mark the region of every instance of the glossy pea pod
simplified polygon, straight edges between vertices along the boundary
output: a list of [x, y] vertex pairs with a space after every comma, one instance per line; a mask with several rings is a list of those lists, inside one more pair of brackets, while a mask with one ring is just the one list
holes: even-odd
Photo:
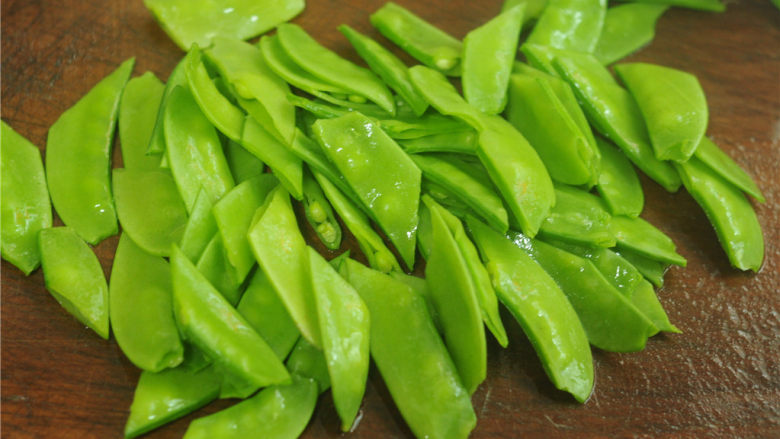
[[602, 138], [596, 138], [601, 157], [601, 170], [596, 188], [609, 212], [614, 215], [623, 215], [636, 218], [642, 212], [644, 205], [644, 194], [637, 174], [626, 156], [617, 148]]
[[483, 128], [483, 123], [484, 115], [477, 109], [465, 101], [455, 88], [447, 79], [444, 75], [434, 69], [420, 65], [410, 67], [409, 72], [412, 82], [417, 89], [431, 105], [435, 109], [442, 114], [456, 117], [467, 123], [475, 129], [479, 131]]
[[701, 141], [695, 152], [695, 156], [710, 169], [719, 175], [725, 180], [751, 196], [761, 203], [765, 203], [765, 198], [756, 184], [750, 176], [712, 141], [705, 136]]
[[[167, 105], [171, 95], [177, 87], [187, 87], [187, 82], [186, 69], [187, 57], [185, 56], [174, 68], [170, 74], [164, 88], [161, 99], [155, 122], [147, 148], [147, 155], [161, 155], [165, 152], [166, 146], [166, 142], [164, 130], [164, 119]], [[161, 160], [165, 160], [165, 155], [163, 155]]]
[[604, 247], [613, 247], [616, 243], [615, 235], [611, 227], [611, 216], [603, 207], [601, 200], [593, 194], [573, 187], [558, 184], [555, 189], [556, 204], [552, 209], [550, 214], [544, 221], [540, 229], [540, 236], [551, 237], [571, 242]]
[[340, 247], [342, 236], [342, 232], [341, 227], [334, 214], [330, 203], [323, 193], [319, 185], [309, 171], [304, 171], [303, 184], [303, 199], [304, 213], [307, 220], [323, 244], [330, 250], [336, 250]]
[[541, 13], [533, 30], [526, 40], [526, 43], [550, 46], [555, 48], [589, 53], [593, 51], [597, 43], [603, 27], [606, 10], [606, 0], [549, 0], [547, 5]]
[[467, 129], [469, 126], [457, 119], [433, 113], [419, 117], [390, 119], [386, 118], [380, 120], [381, 127], [389, 136], [395, 139], [409, 139]]
[[302, 162], [287, 146], [281, 143], [271, 134], [251, 117], [247, 115], [241, 139], [242, 146], [266, 164], [281, 183], [297, 200], [301, 200], [303, 196], [303, 186]]
[[212, 213], [213, 204], [208, 195], [204, 190], [200, 190], [197, 195], [186, 224], [182, 233], [182, 237], [179, 246], [182, 252], [187, 256], [190, 261], [197, 261], [213, 237], [218, 231], [216, 221]]
[[147, 151], [157, 118], [165, 87], [161, 81], [151, 72], [146, 72], [142, 76], [133, 78], [127, 82], [120, 101], [118, 117], [118, 126], [123, 166], [127, 168], [138, 168], [150, 170], [159, 169], [161, 158], [159, 154], [147, 155]]
[[655, 35], [655, 26], [658, 19], [669, 7], [669, 5], [634, 3], [611, 7], [607, 9], [601, 35], [593, 52], [594, 56], [603, 64], [609, 65], [638, 50], [652, 41]]
[[655, 286], [659, 288], [663, 286], [664, 281], [663, 277], [670, 264], [647, 257], [640, 254], [627, 248], [623, 248], [619, 249], [616, 249], [616, 253], [634, 266], [642, 275], [645, 279], [649, 281]]
[[402, 139], [398, 141], [399, 145], [408, 153], [446, 152], [476, 155], [478, 135], [475, 130], [466, 127], [465, 129], [443, 133], [433, 134], [411, 139]]
[[618, 249], [625, 248], [657, 261], [685, 267], [687, 262], [685, 258], [677, 253], [675, 244], [668, 236], [648, 222], [640, 217], [632, 218], [621, 216], [613, 216], [611, 226], [616, 238]]

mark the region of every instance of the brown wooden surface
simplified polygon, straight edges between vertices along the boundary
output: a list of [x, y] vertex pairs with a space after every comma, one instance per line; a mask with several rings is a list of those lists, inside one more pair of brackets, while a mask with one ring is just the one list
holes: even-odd
[[[688, 261], [688, 268], [671, 268], [659, 295], [671, 318], [684, 334], [655, 336], [643, 352], [623, 355], [595, 351], [596, 387], [591, 399], [582, 406], [550, 384], [526, 337], [507, 313], [503, 316], [511, 339], [508, 350], [489, 340], [489, 375], [472, 399], [479, 420], [473, 438], [624, 437], [780, 437], [780, 276], [779, 197], [780, 152], [780, 13], [767, 0], [729, 0], [727, 12], [721, 15], [673, 8], [660, 19], [655, 43], [631, 58], [686, 70], [699, 77], [710, 105], [709, 135], [756, 178], [768, 201], [756, 206], [766, 239], [766, 261], [759, 275], [746, 274], [730, 268], [703, 213], [686, 192], [670, 195], [644, 177], [647, 205], [643, 216], [669, 234]], [[124, 358], [114, 341], [103, 341], [66, 313], [45, 289], [40, 269], [26, 279], [14, 266], [2, 261], [2, 435], [9, 438], [120, 438], [139, 371]], [[43, 149], [48, 127], [100, 79], [131, 55], [137, 58], [135, 75], [150, 69], [164, 80], [182, 55], [145, 10], [141, 0], [3, 0], [2, 5], [2, 119]], [[355, 60], [356, 56], [335, 28], [343, 22], [374, 35], [367, 18], [383, 1], [309, 0], [306, 11], [295, 20], [325, 45]], [[372, 367], [359, 424], [351, 438], [411, 437], [376, 370]], [[399, 1], [459, 38], [498, 12], [500, 1]], [[338, 436], [338, 420], [329, 394], [322, 396], [305, 438]], [[222, 401], [148, 435], [152, 438], [180, 437], [192, 419], [228, 405]], [[117, 237], [102, 242], [96, 250], [108, 276]]]

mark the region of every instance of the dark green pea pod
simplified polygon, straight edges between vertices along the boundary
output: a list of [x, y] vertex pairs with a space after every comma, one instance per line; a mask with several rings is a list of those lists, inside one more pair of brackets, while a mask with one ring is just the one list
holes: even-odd
[[265, 165], [261, 160], [252, 154], [237, 142], [228, 141], [224, 151], [230, 170], [237, 185], [262, 174], [263, 174]]
[[424, 299], [403, 283], [348, 258], [341, 268], [341, 273], [363, 298], [371, 315], [370, 342], [371, 355], [399, 411], [416, 437], [446, 438], [466, 438], [477, 422], [467, 390], [463, 386], [453, 363], [429, 316]]
[[619, 0], [622, 1], [633, 1], [642, 3], [657, 4], [661, 4], [687, 8], [715, 12], [723, 12], [726, 8], [725, 4], [718, 0]]
[[213, 204], [209, 196], [204, 190], [200, 190], [195, 200], [181, 238], [180, 248], [190, 261], [195, 262], [198, 260], [209, 243], [218, 232], [216, 221], [212, 213]]
[[118, 232], [117, 220], [110, 180], [110, 159], [120, 98], [124, 87], [129, 78], [135, 62], [133, 58], [124, 62], [112, 73], [104, 78], [73, 106], [64, 112], [49, 130], [45, 152], [46, 156], [46, 175], [51, 200], [61, 220], [89, 243], [93, 245]]
[[330, 250], [337, 250], [341, 244], [342, 234], [341, 227], [333, 212], [331, 205], [323, 193], [319, 185], [310, 172], [304, 171], [303, 184], [303, 202], [305, 217], [323, 244]]
[[183, 359], [184, 349], [173, 317], [171, 275], [168, 263], [161, 257], [146, 252], [133, 242], [127, 234], [123, 233], [120, 237], [111, 272], [109, 287], [109, 311], [112, 330], [119, 346], [130, 361], [139, 368], [155, 372], [179, 365]]
[[516, 58], [518, 42], [525, 7], [519, 5], [501, 13], [483, 25], [469, 32], [464, 39], [463, 46], [462, 80], [464, 96], [468, 102], [483, 112], [489, 114], [497, 114], [504, 110], [507, 100], [507, 90], [513, 62]]
[[453, 156], [436, 154], [410, 155], [415, 164], [422, 170], [424, 177], [442, 186], [472, 209], [498, 231], [504, 232], [508, 231], [508, 216], [501, 199], [496, 193], [489, 178], [483, 169], [469, 164]]
[[658, 328], [604, 277], [598, 269], [588, 260], [540, 241], [530, 239], [520, 234], [514, 234], [513, 239], [514, 243], [529, 255], [551, 276], [564, 292], [579, 318], [591, 344], [601, 349], [612, 352], [632, 352], [644, 349], [647, 339], [658, 332]]
[[118, 117], [118, 126], [123, 166], [127, 168], [137, 168], [149, 170], [159, 170], [161, 155], [157, 154], [147, 155], [147, 151], [159, 111], [165, 86], [152, 72], [146, 72], [142, 76], [133, 78], [128, 81], [122, 94], [120, 101]]
[[273, 351], [241, 315], [233, 308], [196, 268], [178, 248], [174, 247], [171, 258], [171, 265], [173, 284], [174, 314], [182, 334], [212, 359], [229, 374], [256, 388], [278, 383], [289, 382], [290, 377], [280, 360], [276, 356]]
[[472, 394], [486, 377], [487, 357], [485, 334], [475, 286], [467, 265], [451, 232], [441, 213], [444, 209], [427, 196], [423, 196], [422, 200], [429, 212], [431, 219], [430, 251], [426, 261], [425, 276], [429, 286], [431, 300], [437, 312], [442, 329], [445, 343], [467, 391]]
[[174, 68], [170, 74], [166, 83], [162, 96], [154, 125], [147, 149], [147, 155], [162, 155], [162, 161], [166, 162], [166, 157], [164, 153], [166, 148], [166, 141], [164, 131], [164, 117], [170, 96], [177, 87], [187, 87], [186, 65], [188, 61], [186, 55]]
[[594, 56], [604, 65], [608, 65], [625, 57], [647, 45], [654, 39], [656, 22], [669, 7], [668, 5], [660, 5], [636, 3], [611, 7], [607, 9], [601, 35], [593, 52]]
[[627, 248], [621, 248], [615, 252], [635, 267], [643, 276], [646, 279], [659, 288], [663, 286], [665, 271], [669, 268], [670, 264], [658, 261], [644, 256]]
[[318, 392], [321, 394], [330, 388], [330, 381], [329, 374], [325, 358], [323, 352], [305, 340], [305, 338], [300, 337], [287, 358], [286, 365], [290, 373], [294, 376], [300, 376], [314, 379], [318, 386]]
[[705, 135], [696, 149], [695, 156], [708, 167], [727, 181], [753, 197], [760, 202], [764, 203], [765, 199], [761, 191], [751, 177], [735, 162], [714, 143], [708, 138]]
[[470, 127], [459, 120], [449, 117], [434, 113], [433, 113], [411, 119], [384, 119], [380, 120], [380, 124], [383, 130], [391, 137], [395, 139], [409, 139], [422, 137], [437, 134], [449, 133], [449, 132], [466, 130]]
[[221, 143], [215, 129], [203, 114], [187, 88], [177, 87], [170, 96], [165, 110], [164, 127], [166, 142], [166, 153], [173, 176], [187, 210], [191, 212], [196, 197], [201, 188], [207, 193], [212, 203], [218, 200], [234, 186], [234, 181], [223, 152]]
[[401, 96], [417, 116], [421, 116], [428, 107], [428, 103], [417, 91], [411, 83], [406, 65], [392, 53], [374, 40], [343, 23], [338, 29], [350, 42], [360, 56], [377, 75], [393, 90]]
[[311, 287], [307, 266], [306, 244], [298, 226], [289, 196], [282, 186], [277, 186], [268, 196], [264, 205], [258, 209], [248, 234], [249, 241], [258, 263], [268, 278], [304, 337], [317, 347], [321, 347], [321, 338], [317, 317], [316, 304]]
[[435, 109], [442, 114], [459, 118], [478, 130], [482, 130], [484, 116], [478, 109], [467, 103], [445, 76], [441, 73], [431, 68], [420, 65], [416, 65], [409, 69], [409, 74], [413, 84], [431, 105]]
[[148, 170], [137, 168], [121, 168], [113, 170], [113, 190], [118, 218], [124, 232], [130, 236], [136, 244], [147, 252], [159, 256], [167, 257], [170, 253], [171, 245], [180, 242], [188, 220], [187, 211], [170, 172], [162, 169]]
[[686, 259], [677, 253], [675, 244], [667, 235], [640, 217], [632, 218], [621, 216], [614, 216], [612, 219], [612, 230], [617, 240], [617, 244], [618, 248], [627, 248], [644, 256], [658, 261], [685, 267], [687, 263]]
[[578, 402], [586, 402], [593, 389], [593, 360], [585, 331], [569, 301], [552, 278], [524, 252], [504, 236], [470, 216], [467, 224], [484, 261], [499, 300], [506, 306], [521, 326], [531, 342], [549, 378], [557, 388], [571, 393]]
[[85, 325], [92, 329], [103, 339], [109, 339], [109, 307], [108, 288], [104, 274], [97, 257], [90, 247], [82, 240], [74, 230], [68, 227], [43, 228], [38, 235], [38, 241], [41, 257], [41, 261], [46, 288], [65, 309]]
[[616, 243], [615, 235], [611, 228], [611, 216], [603, 207], [601, 200], [596, 196], [583, 190], [568, 186], [556, 185], [555, 190], [556, 203], [550, 214], [543, 222], [540, 231], [540, 236], [551, 237], [575, 243], [605, 247], [613, 247]]
[[461, 130], [444, 133], [439, 133], [411, 139], [404, 139], [398, 140], [399, 145], [408, 153], [447, 152], [467, 154], [476, 154], [478, 137], [476, 131], [470, 128]]
[[0, 251], [2, 258], [12, 263], [28, 275], [40, 265], [41, 256], [38, 241], [38, 231], [52, 226], [52, 212], [40, 151], [26, 139], [13, 130], [5, 121], [0, 121], [0, 186], [2, 194], [0, 198]]
[[501, 10], [502, 12], [519, 5], [524, 5], [525, 11], [522, 18], [524, 23], [537, 19], [541, 14], [545, 8], [549, 0], [504, 0]]
[[288, 147], [277, 140], [264, 128], [250, 117], [246, 117], [241, 143], [247, 150], [268, 165], [274, 174], [293, 197], [300, 201], [303, 197], [302, 162]]
[[594, 50], [601, 34], [606, 10], [606, 0], [549, 0], [525, 43], [550, 46], [559, 49], [590, 53]]
[[705, 164], [697, 158], [693, 158], [687, 162], [679, 165], [678, 170], [688, 191], [702, 208], [716, 231], [718, 238], [728, 257], [731, 265], [741, 270], [746, 270], [750, 269], [757, 273], [763, 263], [764, 253], [764, 242], [760, 224], [754, 211], [749, 201], [739, 189], [722, 178]]
[[601, 170], [596, 187], [607, 208], [612, 215], [623, 215], [636, 218], [642, 212], [644, 204], [644, 194], [638, 177], [630, 162], [622, 152], [602, 138], [597, 138], [596, 142], [600, 151], [601, 159]]
[[[315, 136], [325, 153], [341, 172], [344, 178], [398, 250], [403, 260], [410, 269], [414, 266], [416, 235], [421, 176], [421, 172], [414, 163], [393, 140], [382, 131], [377, 124], [367, 117], [357, 112], [353, 112], [339, 118], [317, 121], [313, 126]], [[388, 169], [387, 163], [393, 163], [392, 169]]]
[[436, 69], [450, 76], [458, 76], [460, 72], [460, 61], [462, 50], [462, 43], [455, 38], [406, 9], [392, 2], [387, 2], [370, 16], [371, 23], [381, 34], [400, 47], [414, 58], [431, 68]]
[[603, 65], [591, 55], [568, 52], [563, 56], [558, 54], [553, 62], [560, 75], [570, 84], [581, 101], [586, 114], [597, 130], [615, 143], [637, 167], [670, 192], [676, 191], [682, 183], [671, 164], [658, 160], [654, 154], [640, 110], [630, 93], [618, 85]]

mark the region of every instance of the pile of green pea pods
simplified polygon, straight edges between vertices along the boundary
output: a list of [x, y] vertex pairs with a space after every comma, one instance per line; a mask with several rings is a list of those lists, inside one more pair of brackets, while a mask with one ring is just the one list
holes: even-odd
[[[720, 12], [722, 5], [715, 0], [633, 3], [607, 8], [605, 0], [506, 0], [502, 13], [458, 41], [397, 4], [389, 2], [369, 17], [377, 30], [421, 63], [410, 68], [379, 43], [344, 24], [339, 28], [369, 68], [360, 67], [319, 44], [299, 26], [285, 23], [303, 8], [302, 1], [285, 2], [257, 27], [225, 26], [240, 32], [203, 39], [199, 21], [178, 21], [159, 1], [146, 2], [178, 45], [190, 49], [164, 84], [149, 72], [129, 80], [135, 62], [128, 60], [61, 116], [48, 132], [45, 172], [36, 148], [2, 122], [2, 256], [28, 274], [41, 265], [48, 290], [74, 316], [107, 340], [110, 328], [126, 357], [142, 370], [124, 435], [131, 439], [221, 398], [243, 398], [242, 403], [191, 422], [185, 438], [298, 437], [308, 424], [319, 395], [329, 388], [344, 431], [350, 431], [359, 411], [372, 358], [405, 421], [417, 437], [465, 438], [477, 423], [470, 397], [487, 375], [486, 329], [504, 348], [508, 341], [498, 309], [501, 302], [521, 324], [553, 384], [584, 403], [592, 392], [594, 377], [591, 346], [614, 352], [640, 351], [658, 331], [677, 332], [654, 293], [668, 265], [686, 265], [670, 238], [640, 217], [645, 199], [634, 166], [671, 192], [684, 186], [706, 212], [733, 267], [757, 272], [763, 262], [763, 235], [746, 193], [762, 203], [765, 199], [750, 177], [705, 136], [708, 118], [706, 99], [694, 75], [661, 66], [639, 63], [615, 65], [620, 86], [606, 66], [650, 42], [656, 19], [672, 4]], [[305, 242], [292, 205], [299, 202], [323, 246], [338, 251], [345, 226], [358, 242], [368, 267], [343, 253], [329, 262]], [[90, 246], [118, 233], [122, 229], [108, 284]], [[117, 120], [124, 167], [111, 170], [111, 146]], [[409, 275], [418, 253], [425, 259], [425, 279]], [[252, 44], [241, 41], [276, 25], [276, 32]], [[65, 226], [53, 228], [50, 199]], [[526, 39], [520, 44], [521, 29], [534, 24]], [[462, 95], [447, 77], [460, 77]], [[518, 45], [526, 62], [517, 61]]]

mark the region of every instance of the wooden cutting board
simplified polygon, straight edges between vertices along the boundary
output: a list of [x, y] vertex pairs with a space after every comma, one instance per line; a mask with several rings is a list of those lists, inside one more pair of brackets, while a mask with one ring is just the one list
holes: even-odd
[[[766, 262], [758, 275], [731, 269], [704, 214], [687, 193], [669, 194], [644, 177], [647, 204], [643, 217], [669, 234], [688, 261], [688, 268], [671, 268], [659, 295], [672, 320], [684, 333], [653, 337], [643, 352], [618, 355], [595, 350], [596, 388], [587, 404], [579, 404], [550, 384], [528, 340], [508, 313], [503, 314], [511, 342], [506, 350], [489, 340], [489, 375], [472, 399], [479, 420], [473, 438], [628, 437], [780, 437], [780, 238], [778, 230], [780, 193], [780, 13], [769, 1], [734, 0], [723, 15], [673, 8], [660, 19], [654, 43], [629, 59], [652, 62], [692, 72], [700, 79], [710, 106], [709, 135], [754, 176], [767, 198], [766, 205], [755, 204], [766, 240]], [[45, 289], [40, 269], [28, 277], [3, 260], [2, 275], [2, 434], [9, 438], [120, 438], [139, 371], [124, 358], [114, 341], [103, 341], [66, 313]], [[48, 127], [101, 78], [133, 55], [137, 60], [135, 75], [150, 70], [164, 80], [183, 54], [157, 26], [140, 0], [6, 0], [2, 2], [2, 119], [43, 149]], [[335, 27], [343, 22], [376, 37], [367, 16], [384, 2], [375, 0], [310, 0], [304, 13], [294, 20], [325, 45], [356, 61], [357, 57]], [[497, 13], [500, 1], [397, 1], [459, 38]], [[350, 437], [411, 437], [376, 369], [372, 367], [358, 425]], [[329, 392], [322, 396], [304, 438], [339, 436], [338, 421]], [[148, 435], [152, 438], [181, 437], [191, 420], [232, 404], [222, 400]], [[108, 276], [117, 239], [112, 237], [95, 248]]]

